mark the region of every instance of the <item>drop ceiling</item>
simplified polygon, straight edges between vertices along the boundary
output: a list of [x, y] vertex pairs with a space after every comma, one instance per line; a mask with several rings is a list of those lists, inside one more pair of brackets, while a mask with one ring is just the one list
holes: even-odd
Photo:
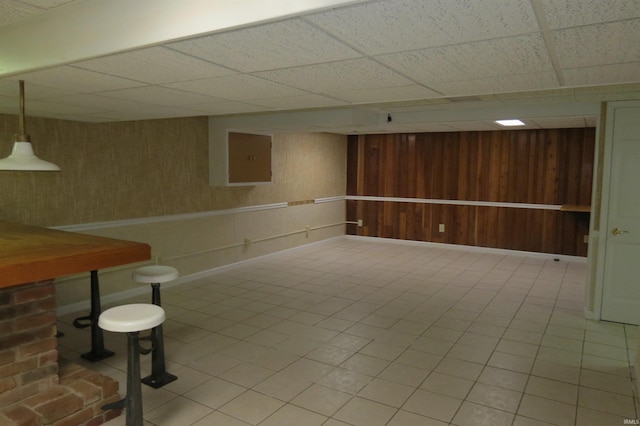
[[[312, 130], [345, 133], [474, 130], [494, 130], [496, 118], [521, 118], [529, 128], [546, 128], [595, 126], [600, 101], [640, 99], [640, 0], [373, 0], [367, 1], [299, 0], [294, 11], [285, 0], [256, 1], [144, 0], [126, 3], [121, 0], [0, 0], [0, 113], [17, 114], [18, 102], [18, 79], [26, 81], [27, 115], [90, 122], [101, 122], [196, 116], [242, 117], [245, 124], [253, 120], [272, 130]], [[143, 12], [149, 17], [132, 26], [116, 20], [124, 16], [134, 20]], [[180, 4], [181, 11], [162, 10]], [[65, 28], [73, 28], [75, 33], [66, 34]]]

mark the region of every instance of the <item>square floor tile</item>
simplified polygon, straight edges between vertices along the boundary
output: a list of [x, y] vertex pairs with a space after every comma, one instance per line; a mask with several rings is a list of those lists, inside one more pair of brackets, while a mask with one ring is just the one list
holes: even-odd
[[512, 413], [482, 405], [480, 405], [465, 401], [459, 409], [451, 423], [452, 425], [461, 426], [511, 426], [515, 415]]
[[576, 407], [577, 406], [531, 395], [525, 394], [523, 397], [517, 414], [527, 417], [561, 426], [574, 426]]
[[484, 365], [466, 361], [450, 358], [444, 358], [441, 362], [435, 369], [434, 371], [470, 380], [476, 380], [481, 373]]
[[246, 388], [217, 378], [213, 378], [185, 394], [185, 397], [212, 408], [218, 408], [233, 399], [247, 390]]
[[321, 426], [327, 419], [327, 417], [292, 405], [285, 405], [265, 420], [259, 424], [262, 426]]
[[314, 384], [294, 398], [291, 403], [320, 414], [327, 416], [331, 416], [338, 410], [348, 401], [353, 397], [350, 394], [323, 386]]
[[382, 426], [387, 424], [387, 423], [397, 411], [396, 409], [383, 404], [361, 398], [355, 397], [345, 404], [333, 417], [356, 426]]
[[573, 384], [558, 381], [536, 376], [531, 376], [526, 386], [525, 393], [574, 405], [577, 404], [578, 392], [578, 386]]
[[466, 397], [474, 383], [473, 381], [457, 377], [436, 372], [432, 372], [422, 384], [421, 383], [420, 389], [449, 396], [460, 399], [464, 399]]
[[253, 389], [261, 393], [283, 401], [289, 401], [313, 384], [312, 382], [286, 373], [277, 373], [262, 381], [253, 388]]
[[446, 426], [450, 423], [445, 422], [406, 411], [400, 409], [387, 424], [386, 426]]
[[378, 376], [378, 377], [389, 381], [415, 387], [419, 386], [428, 375], [429, 371], [414, 367], [398, 363], [390, 363]]
[[341, 368], [336, 368], [317, 381], [317, 383], [324, 385], [330, 388], [339, 390], [353, 395], [358, 392], [372, 380], [371, 376], [364, 374]]
[[181, 397], [179, 397], [159, 407], [145, 415], [146, 419], [154, 423], [169, 426], [177, 426], [190, 425], [212, 413], [213, 409], [197, 403], [191, 400]]
[[465, 400], [481, 405], [512, 413], [516, 413], [522, 394], [523, 393], [507, 389], [483, 383], [478, 382], [473, 387]]
[[403, 406], [402, 409], [408, 411], [425, 416], [447, 422], [451, 421], [463, 401], [462, 399], [454, 398], [439, 394], [418, 389]]
[[627, 418], [636, 418], [634, 401], [632, 397], [627, 396], [584, 387], [580, 386], [578, 397], [578, 406], [613, 414]]
[[409, 397], [416, 388], [408, 386], [380, 379], [374, 379], [357, 394], [360, 397], [371, 400], [395, 407], [400, 407]]
[[219, 408], [219, 411], [251, 424], [256, 424], [262, 421], [284, 405], [284, 402], [278, 400], [253, 391], [249, 390]]

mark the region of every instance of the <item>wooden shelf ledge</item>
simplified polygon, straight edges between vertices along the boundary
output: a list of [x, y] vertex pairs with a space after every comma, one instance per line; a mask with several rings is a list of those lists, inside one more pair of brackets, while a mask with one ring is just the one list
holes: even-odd
[[591, 206], [589, 205], [583, 205], [567, 204], [563, 204], [565, 205], [561, 205], [560, 209], [561, 211], [574, 212], [580, 212], [589, 213], [590, 211]]

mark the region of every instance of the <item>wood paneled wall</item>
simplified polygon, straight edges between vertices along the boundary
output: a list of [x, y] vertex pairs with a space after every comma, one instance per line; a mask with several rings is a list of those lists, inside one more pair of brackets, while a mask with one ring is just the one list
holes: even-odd
[[[349, 226], [348, 234], [468, 245], [583, 256], [587, 254], [587, 244], [583, 241], [589, 230], [589, 214], [536, 208], [520, 205], [590, 205], [595, 141], [595, 129], [591, 128], [568, 129], [399, 134], [350, 136], [348, 158], [347, 195], [355, 196], [409, 198], [417, 202], [378, 200], [350, 200], [347, 204], [347, 220], [363, 219], [363, 227]], [[466, 205], [441, 204], [438, 200], [456, 200], [495, 203], [513, 203], [518, 206]], [[445, 224], [445, 232], [439, 232], [439, 224]]]

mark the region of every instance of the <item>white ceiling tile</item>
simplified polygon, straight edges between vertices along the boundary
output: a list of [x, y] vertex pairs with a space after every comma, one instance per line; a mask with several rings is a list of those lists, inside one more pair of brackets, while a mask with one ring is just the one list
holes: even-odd
[[243, 72], [250, 72], [304, 65], [346, 59], [361, 56], [359, 53], [314, 27], [298, 19], [272, 23], [252, 28], [248, 28], [170, 44], [169, 47], [212, 62], [222, 64], [233, 69]]
[[440, 94], [419, 85], [406, 85], [408, 86], [384, 87], [378, 88], [356, 89], [351, 90], [347, 89], [334, 92], [326, 92], [328, 94], [352, 103], [374, 103], [400, 101], [440, 97]]
[[414, 83], [401, 75], [371, 60], [362, 58], [335, 62], [256, 73], [255, 75], [290, 86], [316, 93], [335, 93], [345, 90], [400, 86], [405, 86]]
[[284, 97], [280, 97], [261, 99], [248, 99], [245, 101], [252, 104], [279, 110], [286, 109], [296, 109], [319, 108], [329, 107], [333, 106], [346, 105], [347, 103], [335, 99], [313, 94], [308, 94], [306, 95]]
[[[69, 90], [64, 90], [52, 87], [41, 86], [33, 84], [29, 81], [25, 83], [24, 91], [27, 101], [31, 99], [43, 99], [60, 96], [70, 95], [75, 93], [77, 93]], [[9, 96], [13, 96], [17, 99], [19, 96], [19, 79], [17, 78], [8, 77], [8, 78], [0, 80], [0, 95]]]
[[640, 18], [632, 20], [559, 30], [553, 31], [553, 38], [558, 54], [559, 61], [562, 68], [573, 68], [612, 64], [620, 64], [638, 61], [640, 57]]
[[424, 123], [422, 124], [415, 124], [408, 126], [404, 126], [406, 132], [412, 131], [423, 132], [447, 132], [458, 131], [450, 125], [442, 123]]
[[231, 75], [195, 81], [168, 84], [165, 86], [173, 88], [204, 94], [227, 100], [241, 100], [259, 98], [266, 98], [280, 96], [293, 96], [307, 94], [300, 90], [290, 87], [284, 86], [275, 82], [244, 74], [235, 74]]
[[25, 85], [32, 83], [38, 85], [77, 92], [86, 93], [93, 93], [108, 90], [114, 90], [140, 86], [142, 83], [100, 73], [68, 66], [62, 66], [24, 74], [13, 77], [25, 80]]
[[81, 107], [92, 107], [99, 108], [106, 111], [109, 110], [120, 110], [126, 112], [133, 112], [142, 109], [148, 109], [150, 104], [133, 100], [129, 100], [92, 94], [77, 94], [79, 95], [61, 96], [49, 99], [51, 101], [56, 102], [61, 104], [74, 105]]
[[[442, 124], [447, 126], [456, 131], [489, 131], [498, 129], [505, 130], [505, 128], [491, 121], [456, 121], [454, 122], [443, 122]], [[528, 126], [517, 127], [520, 129], [530, 127]]]
[[640, 17], [640, 2], [636, 0], [592, 0], [588, 1], [582, 0], [540, 0], [545, 18], [550, 28], [555, 29], [586, 25]]
[[181, 106], [199, 104], [210, 102], [216, 100], [211, 97], [194, 93], [182, 91], [165, 87], [153, 86], [144, 86], [135, 88], [112, 91], [101, 92], [100, 95], [102, 96], [141, 102], [151, 104], [162, 106]]
[[162, 118], [187, 117], [192, 117], [202, 115], [195, 110], [170, 107], [148, 107], [150, 108], [140, 109], [136, 111], [129, 111], [125, 112], [119, 111], [111, 111], [95, 114], [93, 116], [87, 115], [87, 119], [84, 121], [93, 121], [97, 122], [108, 121], [119, 121], [142, 120]]
[[501, 39], [469, 43], [453, 46], [441, 47], [416, 51], [383, 55], [376, 57], [380, 61], [412, 78], [417, 81], [428, 86], [433, 82], [466, 80], [470, 77], [478, 78], [520, 74], [553, 70], [552, 64], [541, 34], [525, 35]]
[[41, 112], [51, 110], [55, 111], [58, 115], [93, 113], [104, 111], [101, 108], [93, 106], [92, 107], [63, 104], [52, 101], [34, 100], [25, 101], [25, 113], [27, 116], [40, 116]]
[[[0, 78], [0, 112], [16, 114], [18, 103], [18, 79], [25, 79], [28, 115], [95, 121], [127, 120], [203, 114], [212, 115], [336, 108], [338, 112], [348, 105], [357, 105], [357, 110], [383, 117], [390, 111], [399, 118], [386, 126], [383, 120], [360, 127], [362, 132], [399, 130], [424, 125], [431, 131], [457, 130], [451, 122], [467, 109], [505, 108], [518, 109], [563, 104], [570, 110], [575, 103], [597, 104], [602, 101], [640, 98], [640, 0], [370, 0], [311, 14], [231, 30], [195, 39], [123, 52], [70, 65]], [[75, 0], [0, 0], [0, 26], [8, 19], [34, 18], [52, 8]], [[448, 123], [407, 123], [408, 117], [432, 117], [433, 107], [449, 111], [440, 118]], [[312, 124], [325, 131], [341, 124], [329, 119], [326, 124]], [[541, 14], [540, 24], [550, 37], [544, 39], [532, 6]], [[551, 49], [555, 60], [551, 61], [547, 48]]]
[[531, 89], [540, 90], [559, 86], [555, 72], [554, 71], [517, 75], [504, 75], [497, 78], [492, 77], [462, 81], [452, 81], [432, 83], [431, 87], [447, 96], [459, 96], [473, 94], [477, 95], [486, 94], [493, 94], [509, 92], [520, 92]]
[[19, 1], [4, 1], [0, 3], [0, 26], [7, 25], [16, 22], [29, 16], [45, 12], [45, 8], [33, 6]]
[[624, 83], [637, 81], [637, 79], [640, 74], [640, 62], [633, 62], [633, 63], [609, 65], [581, 68], [576, 68], [563, 70], [563, 74], [566, 84], [572, 86], [578, 86], [595, 85], [617, 83]]
[[543, 118], [537, 118], [529, 120], [528, 121], [535, 123], [538, 127], [551, 129], [552, 128], [578, 128], [585, 127], [588, 125], [583, 117], [547, 117]]
[[364, 4], [309, 16], [307, 19], [342, 40], [367, 54], [374, 54], [421, 49], [467, 42], [529, 33], [539, 29], [529, 0], [392, 0]]
[[145, 49], [128, 52], [91, 60], [76, 63], [72, 66], [91, 70], [152, 84], [175, 82], [220, 76], [235, 73], [233, 71], [164, 47], [154, 47]]
[[234, 113], [248, 113], [268, 111], [272, 109], [271, 108], [235, 101], [222, 101], [189, 106], [194, 110], [211, 115], [220, 115]]

